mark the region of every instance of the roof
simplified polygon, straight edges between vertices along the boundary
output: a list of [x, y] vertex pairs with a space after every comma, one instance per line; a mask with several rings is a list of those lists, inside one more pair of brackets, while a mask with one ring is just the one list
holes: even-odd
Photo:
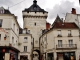
[[60, 18], [58, 14], [55, 20], [52, 25], [53, 26], [55, 22], [63, 22]]
[[58, 14], [54, 22], [63, 22], [60, 18]]
[[53, 27], [54, 28], [79, 28], [75, 23], [71, 23], [65, 22], [64, 23], [56, 22]]
[[6, 9], [6, 11], [4, 8], [4, 14], [11, 14], [11, 12], [10, 11]]
[[48, 12], [38, 6], [37, 3], [37, 2], [38, 1], [34, 0], [32, 5], [28, 8], [22, 11], [25, 12], [25, 11], [28, 12]]
[[2, 14], [11, 14], [11, 12], [7, 9], [2, 8], [4, 7], [0, 7], [0, 10], [4, 10], [4, 13]]

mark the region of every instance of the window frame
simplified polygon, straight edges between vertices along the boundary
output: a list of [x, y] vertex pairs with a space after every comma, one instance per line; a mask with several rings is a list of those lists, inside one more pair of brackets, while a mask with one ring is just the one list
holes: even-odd
[[0, 27], [2, 27], [2, 25], [3, 19], [0, 19]]
[[71, 47], [73, 46], [73, 40], [71, 38], [69, 41], [68, 39], [69, 47]]
[[24, 46], [24, 52], [27, 52], [27, 46]]
[[0, 42], [1, 40], [1, 33], [0, 35]]
[[24, 37], [24, 42], [28, 42], [28, 37]]
[[58, 35], [61, 35], [61, 30], [58, 30]]
[[62, 40], [58, 40], [58, 47], [62, 47]]

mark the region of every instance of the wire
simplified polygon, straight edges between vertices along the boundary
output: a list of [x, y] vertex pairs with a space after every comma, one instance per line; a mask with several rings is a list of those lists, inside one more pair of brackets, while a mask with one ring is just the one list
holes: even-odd
[[25, 1], [25, 0], [22, 1], [13, 5], [7, 8], [15, 7], [14, 6], [19, 4]]

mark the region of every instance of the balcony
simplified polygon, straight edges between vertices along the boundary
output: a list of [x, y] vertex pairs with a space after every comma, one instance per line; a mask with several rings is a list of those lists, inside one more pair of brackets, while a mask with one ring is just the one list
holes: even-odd
[[62, 49], [60, 50], [65, 49], [63, 50], [72, 49], [77, 49], [77, 44], [63, 44], [61, 45], [56, 45], [56, 49], [58, 50]]
[[72, 37], [72, 34], [68, 34], [68, 37]]
[[59, 33], [57, 37], [62, 37], [61, 33], [60, 35]]

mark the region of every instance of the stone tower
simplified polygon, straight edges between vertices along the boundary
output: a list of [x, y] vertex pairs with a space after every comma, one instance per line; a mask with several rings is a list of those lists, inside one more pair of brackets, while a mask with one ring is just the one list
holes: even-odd
[[23, 20], [24, 24], [23, 22], [23, 28], [27, 28], [28, 30], [32, 35], [34, 42], [34, 50], [37, 49], [39, 50], [39, 37], [41, 36], [42, 32], [42, 30], [46, 29], [46, 20], [48, 12], [47, 12], [43, 9], [42, 9], [37, 5], [37, 1], [35, 0], [34, 0], [32, 5], [28, 8], [22, 11], [23, 15]]

